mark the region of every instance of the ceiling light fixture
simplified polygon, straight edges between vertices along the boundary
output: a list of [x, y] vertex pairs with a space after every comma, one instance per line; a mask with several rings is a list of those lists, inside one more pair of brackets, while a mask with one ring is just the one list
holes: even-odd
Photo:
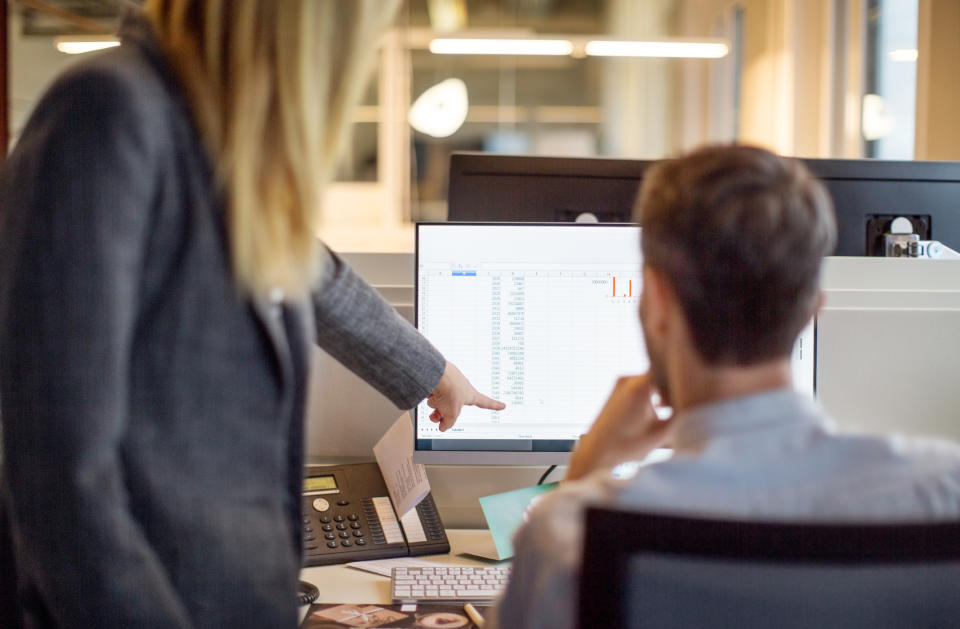
[[58, 51], [67, 54], [81, 54], [105, 49], [118, 46], [120, 45], [120, 41], [112, 37], [107, 38], [95, 39], [86, 38], [84, 39], [77, 39], [59, 38], [55, 44]]
[[612, 57], [684, 58], [699, 58], [712, 59], [725, 57], [729, 52], [729, 48], [726, 43], [718, 41], [637, 41], [594, 40], [587, 42], [583, 51], [589, 56]]
[[888, 55], [891, 61], [898, 62], [915, 62], [918, 58], [918, 49], [896, 49], [890, 51]]
[[569, 40], [557, 39], [533, 39], [487, 38], [483, 39], [471, 38], [438, 38], [432, 40], [429, 45], [430, 52], [437, 54], [472, 55], [528, 55], [551, 56], [567, 56], [573, 53], [574, 49], [573, 43]]

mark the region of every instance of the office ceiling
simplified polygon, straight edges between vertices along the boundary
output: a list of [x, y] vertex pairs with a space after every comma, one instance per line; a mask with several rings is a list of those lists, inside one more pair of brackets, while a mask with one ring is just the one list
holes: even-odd
[[54, 4], [61, 7], [87, 17], [104, 17], [115, 16], [119, 10], [132, 4], [141, 4], [137, 2], [130, 2], [126, 0], [49, 0], [50, 4]]
[[86, 34], [94, 31], [98, 24], [101, 31], [108, 32], [115, 30], [117, 20], [127, 8], [141, 5], [143, 0], [13, 0], [13, 6], [22, 13], [23, 35], [59, 35]]
[[[514, 28], [521, 26], [541, 32], [600, 32], [606, 7], [611, 0], [445, 0], [454, 4], [462, 4], [467, 13], [467, 26], [475, 28]], [[142, 5], [143, 0], [12, 0], [14, 6], [23, 13], [23, 35], [63, 35], [88, 33], [92, 24], [82, 22], [86, 19], [100, 23], [104, 31], [111, 31], [126, 8]], [[397, 21], [413, 26], [426, 26], [431, 23], [426, 0], [406, 0]], [[66, 11], [81, 19], [71, 21], [55, 14], [59, 11]]]

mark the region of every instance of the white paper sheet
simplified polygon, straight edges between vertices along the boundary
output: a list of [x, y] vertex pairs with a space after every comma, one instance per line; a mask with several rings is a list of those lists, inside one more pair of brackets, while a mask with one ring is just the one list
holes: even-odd
[[390, 577], [392, 568], [397, 567], [436, 567], [445, 565], [430, 561], [406, 557], [399, 558], [364, 561], [347, 563], [345, 566], [384, 576]]
[[411, 509], [401, 518], [400, 522], [406, 537], [407, 543], [426, 542], [427, 538], [418, 514], [415, 509]]
[[376, 444], [373, 449], [377, 462], [398, 516], [402, 518], [430, 492], [429, 482], [423, 465], [414, 463], [413, 458], [414, 434], [409, 414], [403, 414], [398, 419]]

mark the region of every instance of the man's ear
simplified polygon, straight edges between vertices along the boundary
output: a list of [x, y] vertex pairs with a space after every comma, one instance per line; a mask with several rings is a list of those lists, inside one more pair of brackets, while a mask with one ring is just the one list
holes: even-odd
[[651, 332], [662, 334], [666, 331], [670, 309], [674, 300], [672, 290], [664, 276], [653, 268], [645, 265], [642, 270], [643, 276], [643, 309], [642, 313], [645, 327]]

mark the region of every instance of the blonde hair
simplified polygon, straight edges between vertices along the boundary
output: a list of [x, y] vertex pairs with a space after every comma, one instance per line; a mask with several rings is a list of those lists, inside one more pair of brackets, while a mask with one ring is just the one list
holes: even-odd
[[241, 288], [263, 296], [276, 287], [297, 295], [305, 292], [318, 271], [319, 245], [315, 232], [320, 212], [322, 188], [331, 176], [353, 105], [357, 102], [368, 77], [380, 31], [392, 21], [399, 0], [148, 0], [146, 10], [186, 92], [195, 121], [211, 155], [219, 184], [227, 202], [227, 221], [233, 269]]

